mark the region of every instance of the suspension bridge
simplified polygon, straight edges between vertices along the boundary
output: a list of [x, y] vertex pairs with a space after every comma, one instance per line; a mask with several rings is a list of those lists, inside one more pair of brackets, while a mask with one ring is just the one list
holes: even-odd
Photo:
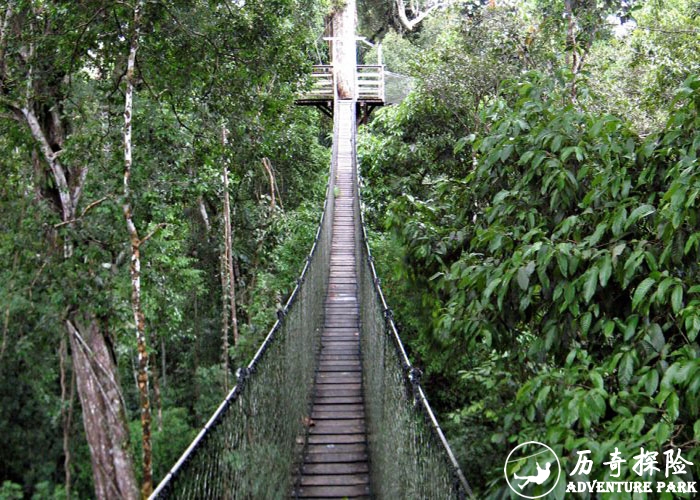
[[271, 330], [249, 364], [237, 371], [237, 382], [192, 443], [150, 496], [154, 499], [398, 498], [405, 499], [443, 499], [471, 497], [471, 490], [429, 404], [420, 381], [420, 371], [411, 364], [382, 291], [368, 242], [361, 207], [361, 184], [356, 157], [356, 124], [367, 119], [369, 108], [383, 104], [383, 76], [357, 78], [358, 68], [353, 62], [350, 70], [360, 91], [341, 99], [333, 72], [321, 67], [317, 84], [303, 104], [316, 104], [334, 119], [333, 150], [323, 214], [304, 267], [294, 289]]

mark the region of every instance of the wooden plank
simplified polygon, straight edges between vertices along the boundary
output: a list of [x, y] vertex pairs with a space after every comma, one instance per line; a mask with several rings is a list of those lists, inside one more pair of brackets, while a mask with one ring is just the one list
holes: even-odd
[[324, 405], [331, 404], [363, 404], [363, 399], [361, 395], [343, 396], [317, 396], [315, 399], [315, 403]]
[[308, 444], [341, 444], [366, 443], [366, 437], [364, 433], [359, 434], [312, 434], [308, 436]]
[[364, 411], [364, 404], [342, 404], [338, 405], [334, 404], [328, 405], [315, 403], [313, 407], [314, 410], [320, 412], [341, 412]]
[[360, 485], [349, 485], [345, 486], [308, 486], [300, 487], [297, 492], [297, 496], [300, 498], [341, 498], [346, 499], [365, 498], [369, 498], [369, 487]]
[[366, 429], [364, 419], [356, 419], [354, 420], [341, 420], [337, 421], [333, 420], [322, 420], [318, 422], [314, 422], [314, 425], [310, 427], [310, 433], [315, 434], [353, 434], [364, 433]]
[[321, 381], [317, 381], [316, 386], [316, 393], [319, 394], [333, 392], [338, 394], [342, 391], [362, 391], [361, 383], [350, 383], [340, 387], [336, 384], [332, 384], [324, 383]]
[[354, 383], [360, 383], [362, 378], [361, 375], [355, 372], [317, 372], [316, 379], [319, 383], [331, 384]]
[[[357, 389], [347, 388], [347, 386], [340, 386], [333, 384], [324, 384], [324, 387], [329, 387], [328, 389], [324, 388], [319, 388], [317, 384], [315, 392], [317, 397], [321, 398], [328, 397], [347, 397], [362, 396], [362, 389], [358, 388]], [[361, 384], [355, 384], [359, 386]]]
[[351, 462], [349, 463], [322, 463], [306, 464], [302, 469], [304, 475], [312, 475], [317, 474], [321, 475], [332, 474], [360, 474], [369, 472], [368, 465], [366, 462]]
[[344, 356], [343, 359], [335, 360], [322, 360], [319, 364], [319, 371], [326, 371], [331, 370], [336, 371], [343, 367], [348, 367], [349, 370], [355, 370], [361, 368], [361, 364], [359, 359], [353, 360], [348, 359]]
[[[352, 360], [344, 358], [340, 360], [323, 360], [319, 363], [317, 371], [355, 371], [361, 369], [361, 364], [359, 359]], [[346, 367], [346, 370], [343, 370], [343, 367]]]
[[324, 485], [329, 486], [338, 485], [336, 486], [349, 485], [369, 485], [369, 478], [368, 474], [357, 474], [349, 475], [314, 475], [302, 476], [301, 482], [301, 486], [319, 486]]
[[359, 363], [356, 365], [324, 366], [320, 366], [317, 370], [317, 373], [340, 373], [344, 374], [361, 373], [361, 367]]
[[[354, 453], [318, 453], [306, 454], [304, 458], [306, 463], [340, 463], [349, 462], [368, 461], [368, 454], [363, 452], [356, 452]], [[317, 476], [306, 476], [309, 477], [319, 477]]]
[[312, 420], [334, 419], [338, 420], [342, 419], [353, 420], [351, 419], [365, 418], [364, 410], [360, 411], [334, 412], [321, 411], [313, 410], [311, 416]]
[[327, 444], [323, 445], [319, 444], [309, 445], [306, 449], [307, 455], [319, 453], [339, 453], [343, 454], [348, 453], [365, 453], [367, 449], [366, 444]]

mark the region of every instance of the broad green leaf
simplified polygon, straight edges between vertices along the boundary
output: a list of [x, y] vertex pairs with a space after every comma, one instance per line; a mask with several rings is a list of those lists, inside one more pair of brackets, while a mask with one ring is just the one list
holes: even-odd
[[662, 421], [657, 424], [655, 436], [656, 441], [660, 444], [662, 443], [666, 443], [671, 434], [672, 430], [672, 426], [665, 422], [666, 421]]
[[534, 269], [532, 270], [529, 269], [529, 266], [523, 266], [518, 269], [517, 276], [517, 281], [520, 288], [524, 291], [528, 289], [529, 283], [529, 279], [531, 274]]
[[666, 401], [666, 407], [668, 415], [672, 422], [674, 422], [678, 419], [679, 413], [679, 398], [677, 392], [672, 392]]
[[673, 312], [677, 314], [681, 310], [683, 306], [683, 289], [681, 285], [676, 285], [673, 290], [671, 297], [671, 301]]
[[633, 356], [631, 352], [626, 352], [622, 357], [619, 364], [618, 369], [618, 381], [621, 387], [627, 387], [631, 380], [634, 370], [634, 360]]
[[651, 396], [655, 393], [658, 387], [659, 381], [659, 375], [657, 369], [651, 369], [645, 377], [644, 387], [647, 394]]
[[594, 370], [590, 372], [589, 376], [593, 384], [593, 387], [602, 390], [604, 389], [604, 384], [603, 379], [599, 372], [598, 372]]
[[584, 339], [589, 332], [592, 320], [592, 312], [587, 312], [582, 315], [580, 322], [581, 334]]
[[634, 209], [629, 216], [625, 224], [625, 230], [628, 230], [633, 224], [639, 220], [655, 212], [655, 209], [652, 205], [644, 204]]
[[639, 317], [636, 313], [628, 317], [628, 321], [626, 325], [623, 337], [624, 341], [629, 341], [635, 334], [639, 319]]
[[599, 275], [599, 271], [597, 267], [591, 267], [587, 272], [588, 275], [585, 282], [584, 289], [584, 299], [587, 304], [591, 299], [595, 293], [597, 288]]
[[632, 305], [632, 309], [637, 309], [639, 305], [653, 286], [654, 286], [655, 282], [654, 278], [647, 278], [638, 285], [633, 296]]
[[599, 261], [599, 270], [598, 275], [599, 283], [601, 287], [605, 287], [607, 284], [612, 273], [612, 260], [609, 254], [606, 254], [603, 259]]
[[567, 256], [561, 253], [557, 253], [556, 257], [559, 268], [562, 275], [562, 276], [567, 277], [568, 275], [568, 260]]

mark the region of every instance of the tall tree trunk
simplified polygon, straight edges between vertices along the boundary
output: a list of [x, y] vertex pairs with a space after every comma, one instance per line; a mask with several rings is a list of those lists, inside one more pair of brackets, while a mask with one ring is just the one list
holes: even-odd
[[144, 499], [153, 492], [151, 434], [151, 417], [148, 374], [149, 360], [145, 332], [145, 319], [141, 302], [141, 270], [140, 247], [147, 238], [141, 239], [133, 219], [130, 184], [132, 169], [132, 126], [136, 55], [139, 45], [142, 11], [145, 1], [139, 0], [135, 6], [129, 50], [127, 62], [124, 119], [124, 174], [123, 178], [124, 192], [123, 212], [130, 240], [131, 250], [130, 274], [131, 278], [131, 302], [136, 328], [138, 367], [137, 379], [139, 392], [142, 433], [142, 481], [141, 494]]
[[355, 79], [356, 65], [356, 42], [355, 37], [356, 15], [356, 0], [346, 0], [340, 9], [333, 14], [332, 25], [333, 32], [332, 41], [332, 55], [333, 69], [338, 97], [342, 99], [352, 99], [356, 97]]
[[82, 414], [91, 457], [95, 495], [99, 499], [124, 499], [133, 500], [138, 498], [138, 489], [133, 472], [133, 462], [130, 454], [129, 437], [120, 385], [118, 379], [116, 362], [110, 345], [96, 318], [82, 318], [77, 312], [65, 322], [68, 331], [79, 397], [83, 410]]
[[571, 96], [572, 100], [575, 100], [577, 92], [576, 81], [578, 69], [578, 61], [579, 57], [577, 49], [576, 34], [576, 30], [574, 14], [573, 0], [564, 0], [565, 12], [568, 20], [566, 40], [566, 57], [565, 61], [572, 71]]

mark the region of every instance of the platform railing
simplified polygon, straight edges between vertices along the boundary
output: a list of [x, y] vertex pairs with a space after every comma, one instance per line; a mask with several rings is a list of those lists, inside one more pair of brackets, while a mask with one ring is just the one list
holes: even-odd
[[[356, 80], [357, 98], [361, 101], [372, 101], [384, 103], [385, 98], [384, 65], [357, 65]], [[315, 65], [311, 74], [312, 84], [310, 89], [299, 97], [298, 101], [332, 101], [334, 98], [334, 78], [332, 65]]]

